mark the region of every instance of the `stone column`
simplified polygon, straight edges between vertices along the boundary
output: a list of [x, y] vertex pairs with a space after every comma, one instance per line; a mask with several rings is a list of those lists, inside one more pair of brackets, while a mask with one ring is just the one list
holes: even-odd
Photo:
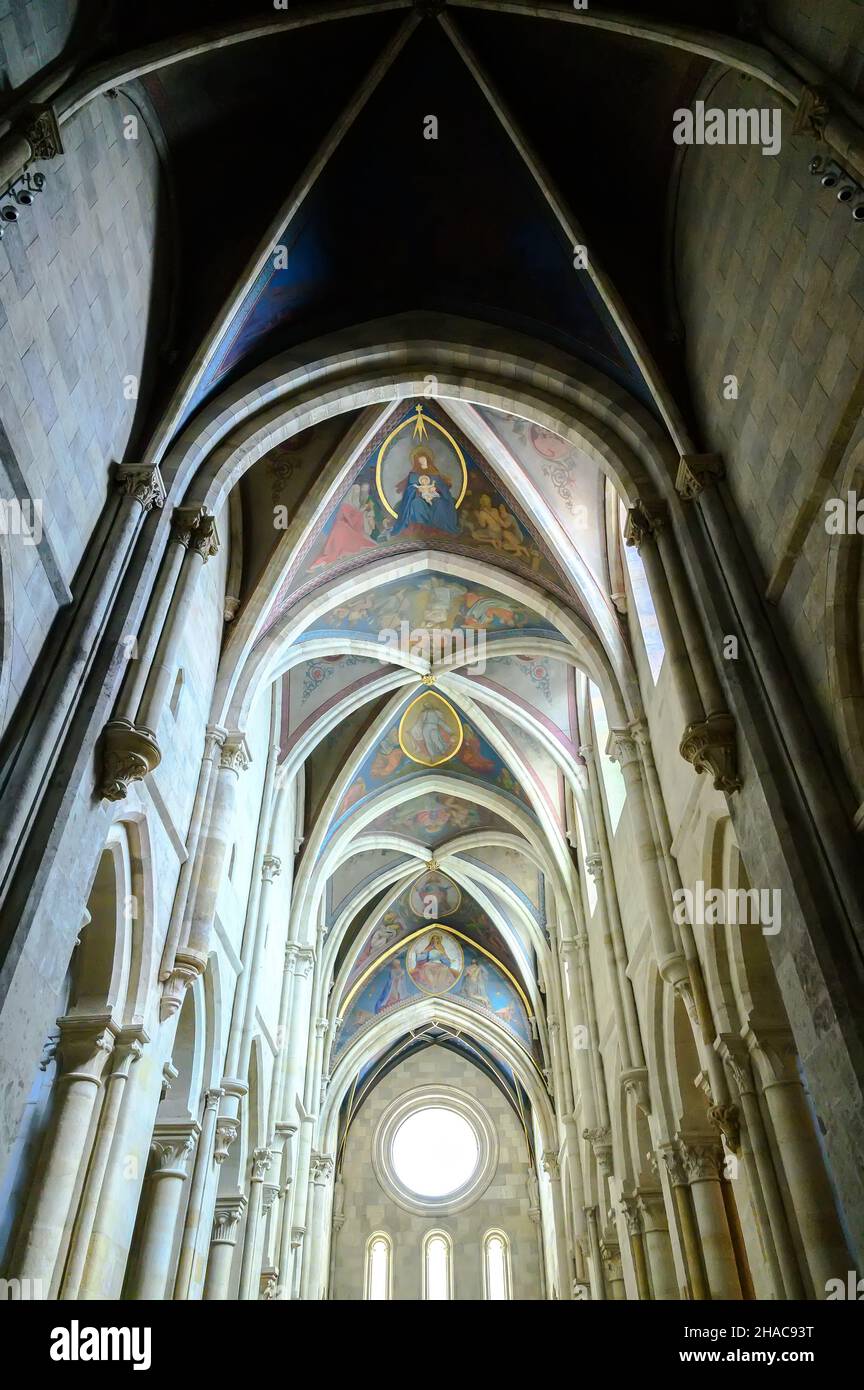
[[147, 1036], [140, 1028], [122, 1030], [117, 1036], [109, 1074], [105, 1081], [105, 1096], [100, 1114], [92, 1153], [73, 1231], [60, 1297], [66, 1300], [78, 1298], [92, 1236], [126, 1089], [126, 1085], [132, 1066], [142, 1055]]
[[286, 1122], [276, 1125], [277, 1132], [283, 1139], [281, 1183], [280, 1221], [277, 1248], [277, 1261], [280, 1274], [280, 1300], [290, 1300], [292, 1284], [292, 1219], [294, 1186], [292, 1140], [298, 1129], [296, 1124]]
[[272, 1162], [272, 1150], [264, 1147], [253, 1150], [249, 1203], [245, 1229], [240, 1276], [239, 1299], [244, 1300], [257, 1299], [259, 1290], [255, 1258], [258, 1247], [258, 1231], [262, 1204], [264, 1180]]
[[675, 1206], [682, 1253], [692, 1298], [696, 1301], [707, 1301], [711, 1297], [703, 1264], [699, 1237], [686, 1172], [682, 1158], [676, 1147], [671, 1144], [662, 1144], [659, 1149], [665, 1163]]
[[246, 1198], [241, 1196], [217, 1198], [204, 1293], [204, 1301], [223, 1301], [229, 1298], [232, 1265], [240, 1223], [246, 1204]]
[[244, 733], [235, 731], [226, 736], [221, 753], [210, 817], [199, 852], [201, 857], [200, 874], [187, 938], [177, 953], [176, 962], [184, 963], [202, 973], [206, 966], [217, 900], [228, 849], [233, 839], [237, 784], [240, 772], [249, 768], [251, 758]]
[[617, 1241], [607, 1234], [601, 1239], [600, 1246], [610, 1297], [612, 1301], [625, 1301], [626, 1295], [620, 1249]]
[[133, 1299], [143, 1301], [164, 1300], [168, 1281], [180, 1203], [187, 1174], [187, 1165], [197, 1142], [199, 1127], [195, 1122], [183, 1125], [157, 1125], [151, 1150], [155, 1163], [149, 1179], [149, 1191], [145, 1189], [146, 1212], [134, 1286]]
[[687, 1175], [707, 1281], [709, 1300], [740, 1300], [742, 1296], [741, 1284], [720, 1181], [723, 1159], [722, 1149], [713, 1142], [696, 1140], [691, 1142], [681, 1140], [679, 1146], [681, 1157]]
[[738, 1038], [725, 1038], [716, 1044], [735, 1084], [743, 1116], [740, 1153], [746, 1169], [756, 1217], [770, 1275], [774, 1298], [801, 1300], [807, 1297], [762, 1115], [751, 1063], [745, 1044]]
[[678, 1300], [679, 1293], [672, 1250], [666, 1218], [664, 1201], [662, 1191], [653, 1192], [644, 1190], [637, 1193], [637, 1205], [641, 1219], [644, 1248], [652, 1292], [651, 1297], [655, 1300]]
[[558, 1301], [569, 1301], [572, 1297], [572, 1270], [567, 1243], [566, 1226], [561, 1184], [558, 1154], [548, 1149], [542, 1156], [542, 1165], [549, 1181], [556, 1251], [556, 1262], [558, 1278]]
[[197, 1149], [185, 1219], [174, 1289], [174, 1300], [187, 1300], [190, 1295], [206, 1191], [214, 1162], [214, 1144], [220, 1102], [225, 1093], [220, 1087], [206, 1091], [200, 1139]]
[[748, 1031], [747, 1039], [761, 1080], [762, 1090], [788, 1188], [789, 1202], [801, 1239], [816, 1299], [824, 1298], [828, 1279], [846, 1277], [846, 1271], [853, 1266], [838, 1220], [833, 1196], [798, 1071], [796, 1047], [791, 1034], [783, 1030], [762, 1030], [757, 1034]]
[[658, 856], [662, 851], [655, 841], [649, 816], [637, 742], [629, 731], [615, 728], [610, 735], [611, 756], [620, 764], [626, 787], [626, 806], [630, 821], [636, 853], [640, 866], [656, 959], [662, 978], [673, 985], [688, 978], [687, 967], [672, 930], [672, 905], [665, 892]]
[[312, 1193], [311, 1212], [301, 1286], [301, 1297], [306, 1300], [319, 1300], [324, 1297], [323, 1278], [329, 1252], [328, 1229], [328, 1212], [334, 1164], [332, 1156], [325, 1154], [313, 1154], [311, 1161], [311, 1185]]
[[185, 633], [189, 614], [200, 572], [209, 558], [218, 552], [219, 542], [214, 518], [199, 508], [177, 508], [172, 519], [172, 535], [181, 558], [179, 574], [134, 722], [136, 727], [148, 733], [155, 739], [159, 723], [177, 667], [178, 652]]
[[605, 1275], [599, 1237], [598, 1222], [598, 1211], [596, 1205], [588, 1205], [585, 1209], [590, 1255], [591, 1272], [593, 1276], [592, 1283], [593, 1298], [597, 1301], [606, 1301], [607, 1295]]
[[637, 1288], [637, 1296], [640, 1301], [649, 1301], [653, 1297], [649, 1278], [641, 1213], [637, 1197], [632, 1195], [621, 1198], [621, 1204], [628, 1230]]
[[85, 1016], [69, 1015], [59, 1021], [60, 1035], [57, 1052], [59, 1064], [53, 1118], [43, 1144], [31, 1184], [31, 1194], [11, 1273], [21, 1279], [39, 1280], [50, 1298], [58, 1286], [60, 1271], [56, 1269], [79, 1176], [87, 1160], [92, 1117], [106, 1064], [115, 1044], [115, 1029], [108, 1014]]

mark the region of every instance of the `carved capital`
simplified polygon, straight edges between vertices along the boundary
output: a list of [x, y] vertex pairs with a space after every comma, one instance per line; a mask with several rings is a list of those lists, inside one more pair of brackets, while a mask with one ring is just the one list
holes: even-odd
[[685, 1174], [688, 1182], [713, 1181], [718, 1179], [724, 1162], [722, 1148], [710, 1142], [700, 1141], [690, 1142], [679, 1140], [679, 1151]]
[[724, 472], [722, 461], [717, 454], [693, 454], [681, 456], [676, 479], [676, 491], [685, 500], [692, 500], [699, 496], [704, 489], [723, 476]]
[[116, 1030], [108, 1013], [87, 1015], [68, 1015], [58, 1019], [59, 1037], [57, 1047], [60, 1079], [64, 1084], [73, 1081], [90, 1081], [95, 1087], [99, 1086], [109, 1058], [115, 1046]]
[[230, 1117], [225, 1116], [218, 1119], [215, 1127], [214, 1146], [213, 1156], [216, 1163], [221, 1165], [228, 1156], [230, 1146], [238, 1136], [240, 1127], [239, 1121]]
[[622, 1196], [620, 1203], [630, 1235], [637, 1235], [642, 1233], [642, 1213], [636, 1196]]
[[761, 1029], [757, 1034], [748, 1029], [746, 1040], [764, 1086], [800, 1083], [797, 1048], [791, 1033], [784, 1029]]
[[220, 769], [232, 771], [238, 774], [248, 769], [251, 764], [251, 754], [244, 734], [238, 730], [227, 734], [221, 750], [220, 761]]
[[272, 883], [281, 871], [281, 859], [277, 856], [269, 853], [264, 855], [261, 868], [262, 877], [265, 882]]
[[741, 783], [737, 768], [737, 752], [736, 729], [733, 717], [727, 713], [717, 713], [687, 726], [680, 745], [681, 756], [692, 764], [697, 773], [708, 772], [712, 776], [714, 788], [723, 792], [732, 793], [740, 789]]
[[173, 1127], [157, 1127], [150, 1148], [154, 1166], [150, 1175], [154, 1178], [178, 1177], [184, 1180], [187, 1175], [188, 1162], [196, 1146], [198, 1134], [198, 1126], [187, 1126]]
[[583, 1138], [589, 1142], [602, 1174], [607, 1177], [611, 1175], [613, 1150], [610, 1127], [600, 1127], [583, 1130]]
[[204, 564], [210, 558], [218, 553], [220, 543], [216, 526], [215, 518], [209, 514], [203, 513], [192, 533], [190, 540], [190, 546], [193, 551], [200, 556]]
[[172, 539], [187, 549], [191, 546], [193, 534], [204, 514], [202, 507], [175, 506], [171, 514], [170, 529]]
[[737, 1106], [733, 1104], [718, 1104], [709, 1106], [708, 1113], [709, 1119], [717, 1128], [726, 1140], [727, 1145], [731, 1152], [737, 1154], [740, 1149], [740, 1113]]
[[273, 1157], [272, 1150], [265, 1147], [254, 1149], [252, 1156], [252, 1169], [251, 1180], [254, 1182], [263, 1182], [264, 1178], [269, 1170]]
[[658, 501], [648, 501], [639, 499], [628, 511], [624, 531], [624, 539], [626, 544], [640, 550], [646, 540], [653, 539], [666, 522], [666, 509], [664, 504]]
[[163, 1022], [179, 1011], [182, 1006], [187, 990], [202, 973], [206, 963], [198, 956], [189, 952], [178, 951], [170, 972], [164, 982], [160, 1005], [160, 1018]]
[[687, 1184], [687, 1173], [680, 1152], [673, 1145], [663, 1145], [660, 1151], [667, 1170], [671, 1186], [681, 1186]]
[[313, 1183], [320, 1185], [326, 1184], [333, 1170], [334, 1162], [333, 1158], [330, 1154], [313, 1153], [310, 1170]]
[[245, 1196], [216, 1198], [213, 1230], [211, 1241], [215, 1244], [227, 1244], [234, 1245], [237, 1239], [239, 1224], [246, 1206]]
[[585, 868], [596, 882], [602, 877], [603, 869], [602, 856], [598, 853], [592, 853], [585, 856]]
[[30, 159], [34, 161], [50, 160], [62, 154], [63, 149], [59, 126], [52, 107], [48, 105], [33, 105], [28, 110], [20, 126], [20, 130], [30, 147], [31, 152]]
[[609, 733], [607, 744], [607, 754], [612, 760], [618, 762], [622, 769], [626, 766], [634, 763], [638, 765], [639, 761], [639, 753], [637, 741], [628, 728], [612, 728]]
[[270, 1182], [263, 1185], [262, 1206], [262, 1213], [266, 1216], [272, 1208], [279, 1195], [280, 1189], [279, 1184]]
[[541, 1161], [544, 1171], [552, 1181], [556, 1181], [560, 1180], [560, 1167], [558, 1155], [555, 1151], [547, 1150], [543, 1152]]
[[145, 731], [136, 729], [129, 720], [117, 719], [107, 723], [102, 733], [101, 766], [101, 779], [97, 789], [98, 797], [111, 801], [118, 801], [125, 798], [132, 783], [142, 780], [156, 768], [161, 760], [161, 753], [155, 738]]
[[630, 1068], [622, 1071], [621, 1078], [625, 1093], [646, 1116], [650, 1115], [650, 1103], [649, 1078], [647, 1068]]
[[818, 87], [803, 86], [793, 118], [792, 135], [805, 135], [820, 141], [825, 139], [825, 128], [830, 115], [830, 110], [824, 91]]
[[130, 496], [137, 501], [145, 513], [154, 508], [161, 509], [164, 505], [166, 498], [166, 491], [158, 465], [128, 464], [116, 465], [115, 478], [118, 488], [123, 495]]

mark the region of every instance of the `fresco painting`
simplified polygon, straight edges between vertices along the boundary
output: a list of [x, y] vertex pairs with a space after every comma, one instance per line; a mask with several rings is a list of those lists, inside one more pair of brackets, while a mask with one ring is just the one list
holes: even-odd
[[468, 584], [449, 575], [427, 572], [390, 582], [345, 601], [325, 613], [300, 635], [299, 641], [349, 634], [378, 637], [384, 632], [399, 631], [403, 620], [412, 628], [484, 631], [487, 644], [498, 638], [512, 637], [514, 630], [527, 636], [564, 640], [553, 624], [528, 607], [520, 604], [481, 584]]
[[528, 1051], [532, 1051], [533, 1042], [531, 1026], [525, 1006], [515, 986], [499, 966], [468, 941], [457, 937], [440, 924], [436, 924], [414, 935], [385, 959], [362, 984], [348, 1004], [334, 1051], [338, 1057], [360, 1032], [384, 1015], [401, 1006], [429, 996], [447, 996], [496, 1020]]
[[460, 775], [488, 784], [516, 798], [531, 811], [531, 803], [525, 790], [491, 745], [468, 721], [461, 717], [450, 702], [430, 691], [410, 700], [394, 717], [394, 721], [382, 736], [374, 750], [367, 756], [344, 794], [336, 811], [337, 821], [386, 785], [418, 770], [418, 765], [438, 769], [445, 775]]
[[366, 830], [404, 834], [418, 841], [433, 849], [456, 835], [483, 830], [496, 830], [513, 834], [513, 827], [501, 817], [487, 808], [455, 796], [435, 792], [425, 794], [383, 813]]
[[467, 443], [457, 439], [455, 425], [426, 404], [409, 404], [381, 442], [374, 441], [343, 497], [304, 559], [304, 569], [313, 572], [368, 552], [413, 540], [423, 545], [442, 545], [497, 560], [508, 559], [529, 575], [541, 575], [560, 584], [561, 578], [535, 536], [472, 454]]
[[421, 918], [449, 917], [460, 908], [462, 901], [462, 894], [457, 884], [445, 874], [436, 869], [425, 874], [412, 884], [409, 894], [409, 906], [412, 913]]

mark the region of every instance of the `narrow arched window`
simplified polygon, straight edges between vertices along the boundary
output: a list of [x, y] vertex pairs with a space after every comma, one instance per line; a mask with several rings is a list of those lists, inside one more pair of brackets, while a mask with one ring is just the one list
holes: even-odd
[[379, 1232], [372, 1235], [367, 1242], [365, 1282], [365, 1300], [370, 1301], [386, 1301], [391, 1298], [392, 1276], [392, 1245], [389, 1237], [385, 1233]]
[[484, 1237], [484, 1295], [486, 1300], [507, 1300], [512, 1298], [511, 1284], [510, 1249], [508, 1238], [502, 1231], [491, 1231]]
[[452, 1261], [452, 1244], [449, 1236], [442, 1231], [431, 1232], [425, 1237], [423, 1247], [423, 1299], [428, 1300], [451, 1300], [453, 1296]]

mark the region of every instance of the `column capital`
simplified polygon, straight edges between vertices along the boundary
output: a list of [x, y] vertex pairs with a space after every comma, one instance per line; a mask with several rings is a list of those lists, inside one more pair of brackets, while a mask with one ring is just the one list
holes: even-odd
[[63, 148], [59, 125], [53, 107], [49, 104], [35, 104], [29, 107], [20, 124], [17, 128], [29, 144], [31, 152], [29, 161], [46, 161], [54, 158], [63, 153]]
[[646, 1116], [650, 1115], [651, 1110], [648, 1068], [643, 1067], [622, 1069], [621, 1080], [625, 1093]]
[[329, 1025], [329, 1021], [326, 1016], [317, 1018], [315, 1022], [315, 1028], [316, 1036], [320, 1039], [326, 1035]]
[[333, 1158], [330, 1154], [312, 1153], [310, 1169], [313, 1184], [322, 1185], [326, 1184], [333, 1170], [334, 1164]]
[[606, 750], [609, 757], [614, 761], [618, 762], [622, 769], [626, 766], [639, 763], [639, 751], [637, 741], [629, 728], [610, 728]]
[[271, 1148], [261, 1147], [254, 1150], [251, 1157], [252, 1168], [251, 1181], [262, 1183], [272, 1163], [273, 1154]]
[[744, 1040], [739, 1037], [722, 1034], [715, 1039], [714, 1045], [741, 1096], [755, 1093], [755, 1084], [750, 1053]]
[[721, 457], [716, 454], [690, 454], [680, 456], [675, 486], [680, 497], [685, 500], [694, 500], [709, 486], [724, 476], [724, 469]]
[[693, 766], [697, 773], [707, 772], [712, 776], [714, 788], [730, 794], [740, 789], [741, 781], [737, 767], [737, 738], [734, 718], [725, 711], [709, 715], [706, 719], [687, 724], [679, 748], [681, 756]]
[[220, 1243], [233, 1245], [236, 1243], [239, 1224], [246, 1206], [246, 1197], [242, 1196], [216, 1198], [213, 1228], [211, 1243]]
[[154, 771], [161, 761], [161, 752], [153, 734], [137, 728], [127, 719], [116, 719], [108, 722], [102, 731], [101, 744], [101, 777], [96, 789], [99, 799], [118, 801], [125, 798], [133, 782], [140, 781]]
[[628, 511], [624, 531], [624, 540], [627, 545], [640, 550], [645, 541], [655, 539], [658, 531], [665, 525], [667, 518], [667, 510], [665, 504], [658, 500], [650, 499], [638, 499]]
[[244, 733], [238, 730], [228, 732], [222, 746], [220, 760], [220, 769], [232, 771], [238, 774], [248, 769], [252, 761], [251, 753]]
[[698, 1139], [688, 1140], [681, 1138], [678, 1142], [679, 1152], [688, 1183], [718, 1180], [724, 1162], [722, 1148], [711, 1140]]
[[204, 563], [219, 550], [219, 540], [215, 519], [200, 506], [178, 506], [174, 508], [171, 519], [171, 532], [173, 539], [187, 550], [192, 550], [199, 555]]
[[640, 1235], [643, 1229], [641, 1209], [636, 1195], [621, 1196], [620, 1203], [630, 1235]]
[[217, 1121], [215, 1128], [214, 1148], [213, 1157], [217, 1165], [221, 1165], [228, 1156], [230, 1146], [238, 1136], [240, 1129], [239, 1121], [227, 1116], [221, 1116]]
[[272, 1208], [280, 1193], [280, 1187], [278, 1183], [270, 1183], [266, 1182], [263, 1184], [262, 1207], [262, 1213], [266, 1216]]
[[79, 1080], [86, 1080], [98, 1087], [108, 1060], [115, 1046], [117, 1029], [108, 1013], [87, 1015], [70, 1014], [58, 1019], [59, 1036], [57, 1051], [60, 1067], [58, 1079], [64, 1083]]
[[132, 464], [116, 464], [115, 469], [115, 482], [118, 489], [123, 495], [132, 497], [141, 507], [143, 512], [147, 513], [154, 508], [161, 509], [164, 505], [167, 496], [165, 486], [158, 465]]
[[761, 1078], [763, 1086], [782, 1084], [800, 1084], [797, 1047], [790, 1031], [785, 1028], [766, 1028], [755, 1031], [748, 1025], [742, 1031], [742, 1036], [750, 1053], [757, 1075]]
[[673, 1187], [687, 1185], [687, 1175], [681, 1155], [675, 1144], [667, 1143], [659, 1146], [659, 1150], [666, 1167], [670, 1182]]
[[184, 951], [177, 951], [170, 972], [164, 981], [160, 1005], [160, 1018], [163, 1022], [178, 1012], [182, 1005], [187, 991], [207, 966], [198, 954]]
[[735, 1154], [739, 1154], [741, 1138], [740, 1113], [736, 1104], [711, 1104], [708, 1109], [708, 1117], [710, 1121], [720, 1132], [725, 1140], [730, 1151]]
[[220, 1103], [225, 1094], [224, 1088], [211, 1088], [205, 1092], [205, 1110], [217, 1110]]
[[583, 1138], [589, 1142], [601, 1172], [606, 1177], [611, 1177], [613, 1149], [611, 1130], [607, 1125], [583, 1130]]
[[603, 872], [602, 855], [598, 852], [586, 854], [584, 862], [587, 872], [590, 873], [595, 882], [601, 879]]
[[557, 1152], [553, 1150], [546, 1150], [542, 1153], [541, 1160], [543, 1169], [551, 1181], [560, 1181], [560, 1170], [559, 1157]]
[[272, 883], [281, 871], [281, 857], [268, 853], [263, 856], [261, 871], [262, 878], [265, 882]]
[[200, 1130], [198, 1124], [194, 1122], [182, 1125], [156, 1125], [150, 1147], [150, 1152], [155, 1164], [151, 1173], [151, 1178], [178, 1177], [184, 1180], [187, 1175], [187, 1164], [195, 1148]]

